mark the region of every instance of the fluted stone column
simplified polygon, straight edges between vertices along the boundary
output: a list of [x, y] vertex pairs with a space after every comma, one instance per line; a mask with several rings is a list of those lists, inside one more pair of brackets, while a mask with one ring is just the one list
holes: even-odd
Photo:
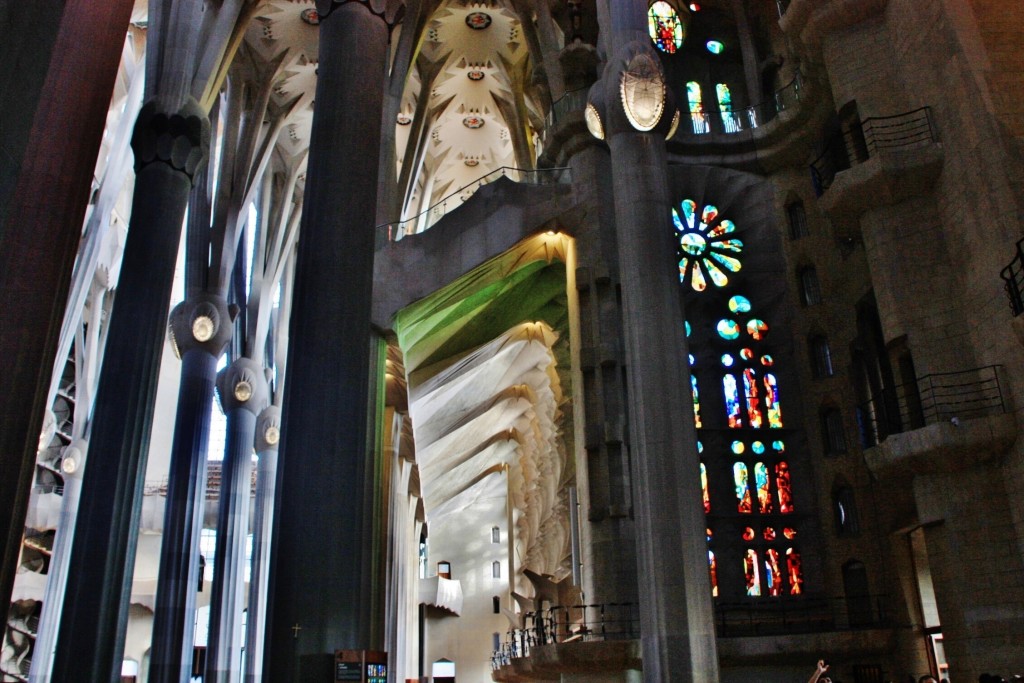
[[611, 54], [602, 82], [604, 132], [611, 151], [616, 227], [623, 308], [633, 499], [635, 521], [644, 678], [645, 682], [710, 683], [719, 679], [695, 434], [690, 405], [686, 339], [671, 224], [664, 139], [676, 109], [671, 94], [666, 91], [663, 71], [646, 32], [646, 3], [641, 0], [617, 0], [609, 4]]
[[230, 339], [232, 327], [226, 301], [220, 296], [203, 293], [176, 306], [170, 317], [171, 335], [182, 364], [174, 434], [172, 443], [153, 630], [149, 680], [154, 683], [177, 683], [191, 671], [195, 625], [196, 590], [199, 579], [199, 543], [203, 520], [206, 480], [206, 464], [217, 361]]
[[217, 391], [227, 419], [227, 431], [219, 503], [215, 563], [212, 589], [206, 673], [204, 680], [210, 683], [233, 683], [241, 679], [242, 617], [246, 599], [245, 582], [246, 550], [250, 512], [252, 458], [257, 416], [266, 406], [269, 390], [262, 365], [243, 356], [222, 370], [217, 379]]
[[245, 682], [256, 683], [262, 680], [262, 667], [267, 601], [267, 576], [269, 568], [270, 550], [280, 433], [281, 411], [277, 406], [268, 406], [257, 418], [255, 434], [255, 445], [258, 459], [256, 485], [255, 508], [253, 518], [253, 545], [249, 589], [246, 640]]
[[366, 478], [373, 476], [367, 430], [374, 236], [383, 94], [387, 71], [389, 30], [401, 7], [390, 0], [366, 2], [317, 1], [321, 21], [319, 73], [296, 269], [278, 483], [273, 537], [269, 620], [264, 655], [264, 679], [269, 681], [332, 680], [334, 649], [364, 649], [372, 643], [369, 624], [371, 540], [366, 531], [373, 495]]
[[89, 463], [85, 474], [69, 566], [66, 593], [52, 676], [55, 681], [116, 681], [120, 674], [155, 393], [166, 330], [169, 302], [184, 213], [195, 173], [205, 163], [209, 145], [209, 123], [204, 111], [191, 99], [178, 112], [161, 112], [152, 101], [141, 110], [132, 140], [136, 161], [136, 180], [130, 224], [93, 415]]

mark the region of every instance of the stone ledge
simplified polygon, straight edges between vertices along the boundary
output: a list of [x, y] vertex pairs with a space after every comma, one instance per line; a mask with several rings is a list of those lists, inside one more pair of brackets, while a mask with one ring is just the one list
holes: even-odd
[[1012, 414], [1001, 414], [992, 416], [962, 420], [957, 424], [947, 422], [928, 425], [922, 428], [889, 436], [879, 445], [864, 451], [864, 456], [870, 470], [875, 476], [885, 477], [897, 474], [932, 474], [964, 470], [1000, 456], [1014, 443], [1017, 435], [1016, 417]]

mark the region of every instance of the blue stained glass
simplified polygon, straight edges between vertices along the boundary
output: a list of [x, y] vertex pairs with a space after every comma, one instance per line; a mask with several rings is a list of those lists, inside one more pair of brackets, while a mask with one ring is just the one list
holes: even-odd
[[729, 310], [734, 313], [745, 313], [751, 311], [751, 305], [750, 300], [743, 296], [737, 295], [730, 298], [728, 304]]
[[728, 425], [731, 428], [738, 428], [742, 426], [741, 419], [741, 411], [738, 388], [736, 380], [734, 376], [730, 374], [723, 375], [723, 388], [725, 400]]

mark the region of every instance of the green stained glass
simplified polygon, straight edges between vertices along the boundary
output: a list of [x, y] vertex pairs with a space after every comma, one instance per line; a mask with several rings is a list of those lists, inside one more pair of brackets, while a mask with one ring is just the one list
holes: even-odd
[[765, 453], [765, 448], [764, 444], [760, 441], [754, 441], [752, 445], [752, 449], [754, 453], [759, 455]]
[[731, 445], [731, 449], [734, 454], [739, 455], [745, 452], [745, 445], [740, 441], [733, 441]]
[[739, 334], [739, 327], [735, 321], [728, 319], [723, 319], [718, 322], [717, 328], [718, 334], [723, 338], [727, 340], [733, 340], [738, 338]]
[[737, 295], [730, 298], [728, 304], [729, 310], [734, 313], [745, 313], [750, 311], [751, 307], [750, 300], [743, 296]]

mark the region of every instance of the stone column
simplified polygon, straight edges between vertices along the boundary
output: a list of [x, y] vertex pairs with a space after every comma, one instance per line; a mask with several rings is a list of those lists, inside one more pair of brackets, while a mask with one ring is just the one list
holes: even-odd
[[[8, 304], [0, 308], [0, 501], [0, 532], [4, 544], [0, 564], [0, 605], [8, 605], [18, 561], [45, 405], [74, 262], [77, 254], [97, 156], [133, 2], [128, 0], [97, 4], [88, 0], [70, 0], [66, 2], [27, 6], [25, 12], [7, 4], [4, 9], [5, 21], [24, 15], [36, 24], [58, 21], [51, 55], [44, 45], [37, 56], [49, 61], [28, 134], [22, 148], [29, 153], [2, 166], [16, 176], [3, 178], [0, 199], [0, 251], [4, 259], [0, 274], [0, 290]], [[8, 105], [24, 108], [26, 102], [13, 99], [0, 106], [0, 120], [17, 131], [24, 120], [8, 111]], [[18, 97], [40, 92], [39, 85], [20, 81]], [[10, 139], [0, 135], [0, 143]]]
[[209, 144], [209, 123], [204, 111], [191, 99], [178, 112], [162, 112], [153, 101], [141, 110], [131, 143], [137, 160], [133, 207], [92, 422], [89, 465], [85, 473], [69, 568], [65, 600], [52, 675], [56, 681], [112, 681], [120, 674], [152, 417], [160, 361], [167, 327], [167, 315], [182, 222], [195, 172], [205, 163]]
[[632, 480], [639, 586], [644, 681], [681, 683], [718, 681], [718, 669], [695, 431], [692, 416], [686, 339], [671, 224], [664, 139], [676, 108], [665, 87], [664, 74], [646, 32], [645, 2], [636, 0], [610, 2], [611, 54], [603, 79], [605, 133], [611, 152], [617, 243], [622, 296]]
[[246, 643], [245, 682], [256, 683], [262, 680], [263, 647], [266, 624], [267, 598], [267, 577], [269, 570], [270, 550], [280, 432], [281, 412], [277, 406], [270, 406], [262, 411], [257, 419], [255, 434], [258, 465], [256, 484], [255, 510], [253, 517], [253, 546], [249, 587]]
[[367, 433], [374, 234], [383, 97], [388, 55], [389, 26], [400, 8], [391, 2], [366, 3], [317, 0], [320, 17], [320, 63], [306, 189], [297, 258], [281, 448], [271, 561], [270, 616], [264, 650], [264, 679], [269, 681], [330, 680], [333, 673], [333, 652], [337, 649], [359, 649], [369, 647], [370, 540], [363, 525], [372, 513], [372, 492], [367, 482], [373, 471]]
[[181, 376], [171, 454], [154, 619], [149, 680], [155, 683], [177, 683], [191, 670], [195, 624], [196, 594], [199, 577], [199, 542], [203, 521], [206, 481], [206, 456], [208, 448], [212, 404], [217, 362], [231, 336], [232, 326], [225, 299], [216, 295], [201, 294], [178, 305], [170, 316], [171, 333], [176, 350], [182, 361]]
[[245, 567], [251, 493], [252, 458], [257, 416], [266, 407], [269, 391], [262, 366], [243, 356], [219, 373], [216, 388], [227, 418], [227, 432], [220, 491], [208, 644], [205, 682], [232, 683], [241, 679], [242, 615], [245, 605]]

